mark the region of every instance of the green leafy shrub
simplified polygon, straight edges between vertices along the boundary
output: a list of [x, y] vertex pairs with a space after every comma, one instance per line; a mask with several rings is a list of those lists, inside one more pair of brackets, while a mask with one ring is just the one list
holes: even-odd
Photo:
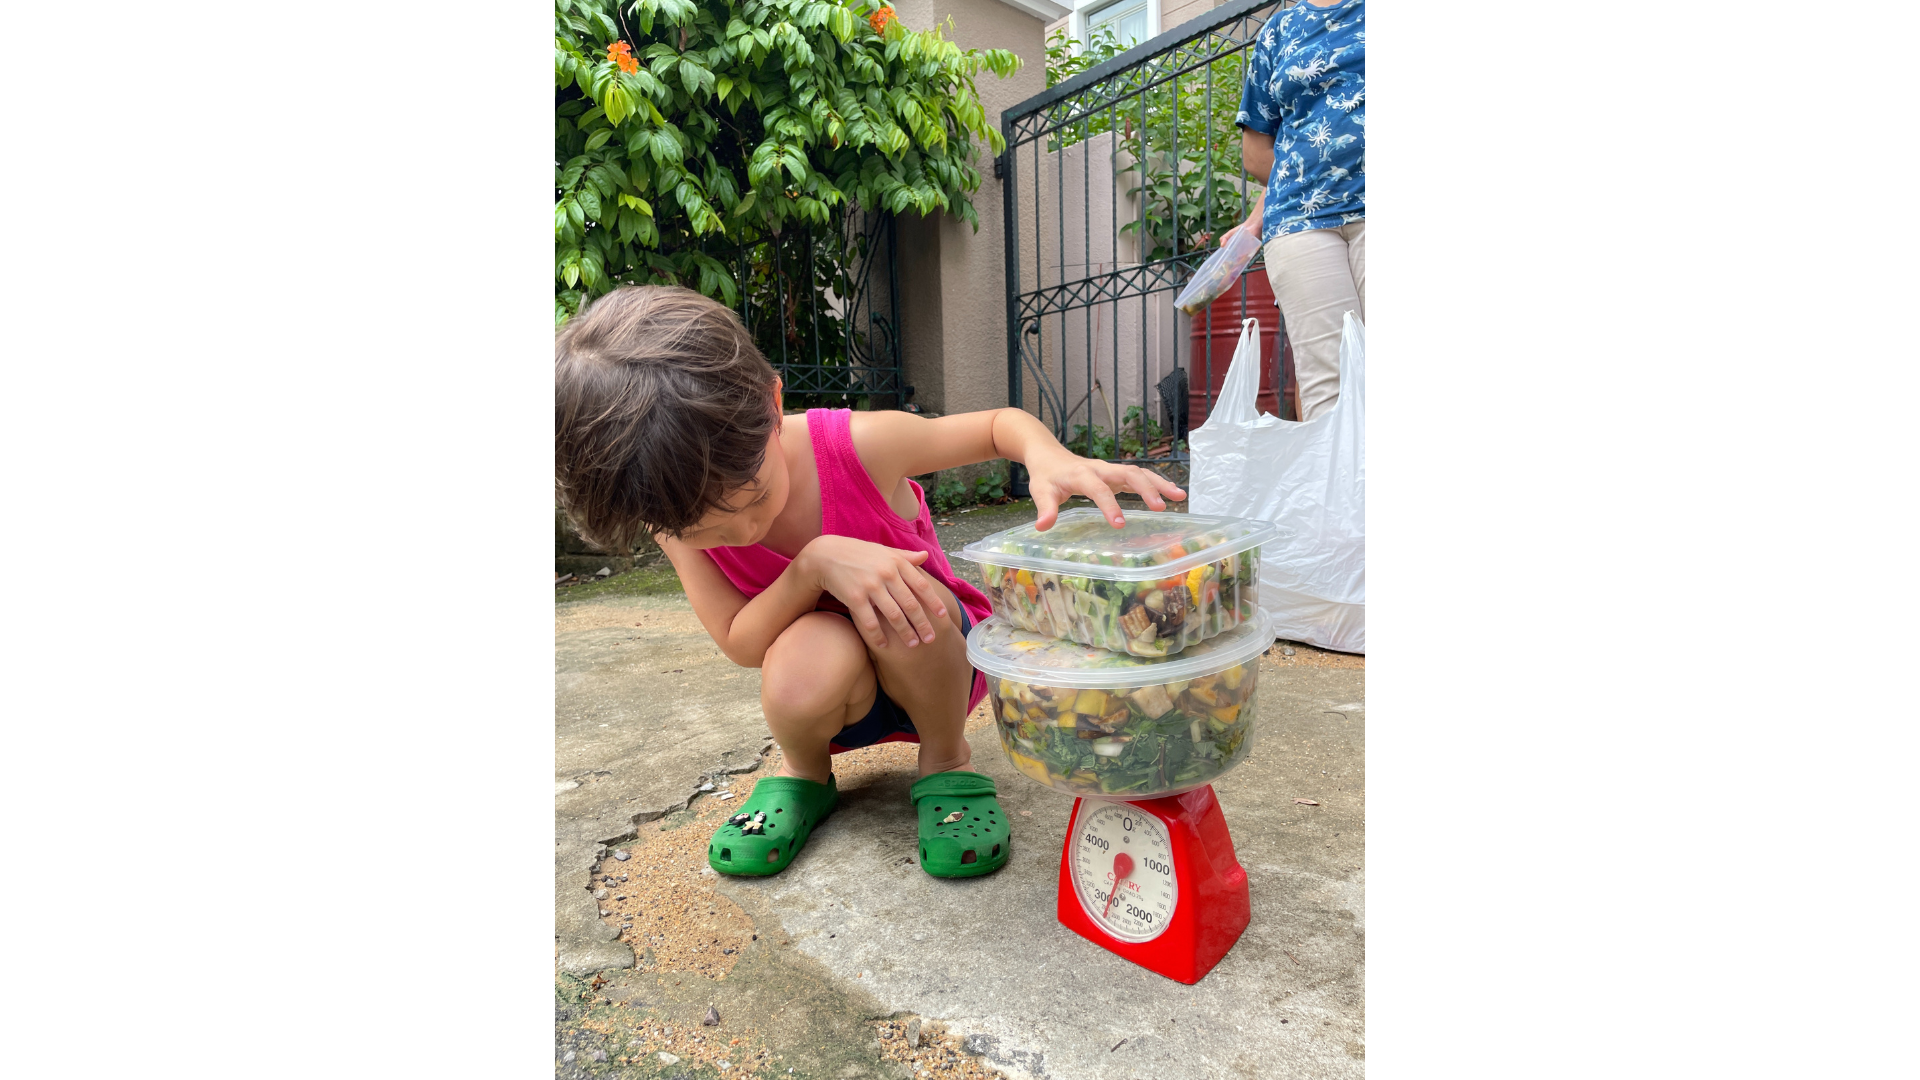
[[[845, 210], [946, 212], [979, 227], [969, 194], [979, 188], [975, 140], [999, 154], [1004, 143], [979, 102], [975, 78], [985, 70], [1006, 78], [1021, 64], [1010, 50], [961, 50], [937, 28], [909, 31], [871, 0], [634, 0], [555, 0], [555, 259], [556, 323], [619, 283], [681, 283], [733, 306], [740, 297], [742, 265], [703, 249], [766, 239], [828, 234]], [[830, 271], [781, 295], [819, 298], [834, 280]], [[789, 274], [791, 265], [770, 259], [744, 266], [747, 276]], [[829, 263], [845, 252], [820, 252]]]
[[[1145, 202], [1145, 214], [1120, 226], [1121, 234], [1146, 233], [1143, 258], [1153, 260], [1208, 247], [1221, 232], [1245, 219], [1249, 200], [1259, 192], [1243, 178], [1239, 129], [1235, 124], [1244, 80], [1246, 52], [1218, 57], [1204, 69], [1155, 86], [1123, 105], [1087, 116], [1060, 131], [1049, 149], [1060, 149], [1108, 131], [1117, 131], [1118, 145], [1132, 160], [1117, 169], [1127, 195]], [[1087, 46], [1077, 49], [1065, 30], [1057, 30], [1047, 40], [1047, 83], [1051, 87], [1125, 51], [1109, 28], [1098, 28]]]
[[968, 486], [956, 477], [946, 476], [938, 482], [927, 497], [930, 510], [936, 513], [945, 513], [967, 504], [969, 496]]
[[1084, 457], [1106, 459], [1114, 457], [1115, 441], [1109, 432], [1095, 425], [1080, 424], [1074, 426], [1072, 433], [1065, 443], [1066, 448]]

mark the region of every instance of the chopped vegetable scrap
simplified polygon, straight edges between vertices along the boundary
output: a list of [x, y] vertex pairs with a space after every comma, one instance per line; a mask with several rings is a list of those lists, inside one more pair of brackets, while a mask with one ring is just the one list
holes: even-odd
[[1242, 624], [1258, 607], [1259, 542], [1274, 531], [1271, 526], [1231, 519], [1134, 511], [1122, 529], [1114, 530], [1096, 510], [1062, 513], [1054, 527], [1043, 534], [1029, 526], [1002, 532], [969, 547], [963, 555], [978, 562], [994, 612], [1020, 628], [1101, 648], [1147, 657], [1174, 656], [1196, 643]]
[[970, 636], [970, 660], [986, 672], [1002, 747], [1016, 768], [1034, 780], [1070, 794], [1143, 798], [1173, 794], [1209, 783], [1244, 760], [1250, 751], [1263, 632], [1271, 635], [1266, 615], [1260, 614], [1233, 634], [1193, 645], [1176, 660], [1149, 660], [1037, 635], [991, 618]]

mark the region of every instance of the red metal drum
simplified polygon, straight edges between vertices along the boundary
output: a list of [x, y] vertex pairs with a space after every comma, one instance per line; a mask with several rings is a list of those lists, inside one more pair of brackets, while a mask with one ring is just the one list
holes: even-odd
[[1238, 341], [1242, 318], [1256, 318], [1260, 324], [1261, 370], [1256, 410], [1295, 420], [1297, 395], [1290, 344], [1282, 351], [1279, 377], [1275, 372], [1276, 339], [1280, 329], [1280, 316], [1264, 266], [1256, 266], [1243, 273], [1241, 281], [1192, 319], [1189, 371], [1189, 427], [1197, 428], [1205, 421], [1213, 401], [1217, 400]]

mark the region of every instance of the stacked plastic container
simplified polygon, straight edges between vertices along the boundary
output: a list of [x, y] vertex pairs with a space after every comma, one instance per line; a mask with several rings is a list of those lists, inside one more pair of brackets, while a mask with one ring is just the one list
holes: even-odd
[[978, 564], [995, 614], [972, 629], [968, 639], [969, 661], [988, 676], [991, 701], [1003, 747], [1016, 767], [1039, 782], [1074, 795], [1127, 799], [1161, 798], [1205, 785], [1243, 761], [1251, 748], [1260, 656], [1273, 641], [1270, 623], [1257, 601], [1260, 548], [1279, 532], [1266, 523], [1194, 514], [1128, 511], [1124, 528], [1114, 529], [1097, 509], [1083, 508], [1060, 514], [1053, 528], [1043, 533], [1030, 524], [994, 534], [966, 547], [959, 555]]

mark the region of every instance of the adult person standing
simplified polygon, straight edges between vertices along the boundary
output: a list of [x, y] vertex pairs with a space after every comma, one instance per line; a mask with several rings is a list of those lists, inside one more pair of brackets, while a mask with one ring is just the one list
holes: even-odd
[[1338, 352], [1345, 310], [1365, 319], [1364, 0], [1302, 0], [1271, 17], [1253, 47], [1237, 123], [1242, 129], [1243, 169], [1268, 185], [1242, 228], [1259, 228], [1268, 274], [1293, 352], [1302, 420], [1311, 420], [1331, 409], [1339, 394]]

